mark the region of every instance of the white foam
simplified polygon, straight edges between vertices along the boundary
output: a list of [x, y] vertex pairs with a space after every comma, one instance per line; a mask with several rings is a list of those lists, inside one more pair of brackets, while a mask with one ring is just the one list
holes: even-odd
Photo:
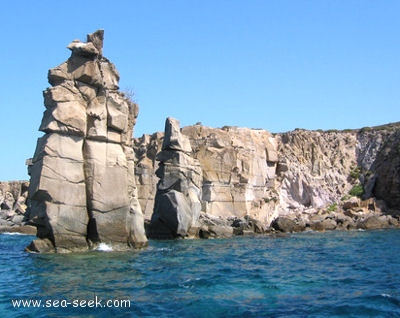
[[109, 252], [113, 250], [112, 248], [113, 247], [105, 243], [100, 243], [97, 248], [98, 251]]
[[27, 235], [27, 234], [15, 232], [4, 232], [0, 234], [9, 235]]

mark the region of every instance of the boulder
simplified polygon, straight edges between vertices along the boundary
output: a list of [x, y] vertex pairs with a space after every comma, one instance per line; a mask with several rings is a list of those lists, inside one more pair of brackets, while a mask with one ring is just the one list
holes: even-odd
[[242, 218], [233, 218], [231, 225], [234, 229], [234, 234], [237, 235], [241, 235], [253, 233], [261, 234], [265, 232], [265, 229], [263, 224], [259, 221], [255, 219], [248, 216], [246, 216]]
[[288, 217], [287, 217], [282, 216], [277, 218], [271, 223], [271, 227], [276, 230], [278, 231], [285, 232], [300, 232], [305, 230], [305, 225], [300, 222], [295, 220]]
[[311, 223], [310, 228], [313, 230], [317, 231], [334, 230], [337, 228], [337, 224], [335, 220], [331, 218], [326, 218], [322, 220], [314, 223]]
[[387, 228], [390, 227], [390, 222], [388, 217], [386, 216], [380, 215], [382, 216], [374, 215], [370, 215], [364, 219], [359, 222], [358, 227], [359, 227], [366, 230], [377, 229]]
[[349, 216], [343, 213], [339, 213], [336, 217], [337, 228], [335, 229], [340, 230], [349, 230], [356, 229], [356, 218], [352, 217]]
[[343, 200], [342, 207], [344, 210], [348, 210], [360, 207], [360, 199], [356, 197], [352, 197], [348, 199], [344, 201]]
[[225, 225], [210, 225], [208, 226], [202, 226], [200, 229], [199, 233], [199, 237], [204, 239], [217, 238], [228, 238], [233, 236], [234, 234], [234, 230], [231, 226]]
[[43, 238], [45, 239], [36, 240], [32, 241], [25, 249], [27, 252], [42, 253], [52, 253], [56, 252], [55, 246], [51, 240], [47, 238]]

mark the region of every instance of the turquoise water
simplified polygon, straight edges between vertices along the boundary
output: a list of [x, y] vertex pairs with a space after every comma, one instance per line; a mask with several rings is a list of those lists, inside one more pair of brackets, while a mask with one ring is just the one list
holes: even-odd
[[[0, 317], [400, 317], [400, 230], [383, 230], [379, 231], [353, 232], [300, 233], [282, 237], [239, 237], [231, 239], [205, 240], [151, 241], [148, 249], [129, 253], [96, 251], [82, 254], [56, 255], [28, 254], [22, 251], [32, 238], [28, 236], [0, 234]], [[40, 308], [13, 308], [12, 300], [42, 300]], [[73, 307], [83, 300], [88, 304], [90, 300], [101, 300], [97, 307]], [[122, 307], [104, 308], [104, 300], [118, 301], [110, 304]], [[58, 307], [45, 308], [47, 303], [53, 305], [55, 300], [59, 301]], [[122, 306], [122, 300], [130, 300], [130, 307]]]

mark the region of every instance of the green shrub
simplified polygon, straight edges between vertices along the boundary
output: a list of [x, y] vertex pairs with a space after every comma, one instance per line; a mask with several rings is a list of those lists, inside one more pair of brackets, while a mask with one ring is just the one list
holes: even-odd
[[330, 204], [327, 209], [328, 212], [332, 212], [337, 210], [337, 204], [335, 203], [331, 204]]
[[373, 129], [370, 127], [364, 127], [360, 129], [361, 132], [365, 132], [370, 131]]
[[353, 187], [349, 192], [349, 195], [354, 196], [361, 198], [364, 193], [364, 190], [362, 185], [360, 184], [358, 184], [354, 186]]
[[358, 166], [354, 168], [350, 171], [350, 177], [355, 180], [356, 180], [360, 177], [361, 171], [361, 167], [358, 167]]
[[351, 198], [351, 195], [346, 195], [342, 197], [341, 200], [341, 201], [345, 201]]

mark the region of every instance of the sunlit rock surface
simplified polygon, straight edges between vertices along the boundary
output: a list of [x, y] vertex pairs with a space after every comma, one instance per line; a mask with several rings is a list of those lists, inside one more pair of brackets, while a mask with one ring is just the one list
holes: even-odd
[[40, 128], [45, 134], [38, 140], [36, 150], [29, 168], [31, 178], [29, 190], [30, 208], [30, 222], [36, 226], [38, 239], [32, 242], [28, 249], [33, 251], [44, 252], [54, 251], [63, 252], [92, 248], [101, 242], [121, 246], [141, 247], [147, 244], [144, 228], [143, 214], [137, 200], [134, 172], [134, 157], [132, 147], [132, 134], [139, 107], [118, 90], [119, 75], [114, 65], [102, 55], [104, 31], [100, 30], [87, 36], [87, 42], [74, 41], [67, 46], [72, 52], [71, 57], [65, 62], [49, 71], [48, 80], [52, 86], [44, 91], [44, 103], [46, 107]]

